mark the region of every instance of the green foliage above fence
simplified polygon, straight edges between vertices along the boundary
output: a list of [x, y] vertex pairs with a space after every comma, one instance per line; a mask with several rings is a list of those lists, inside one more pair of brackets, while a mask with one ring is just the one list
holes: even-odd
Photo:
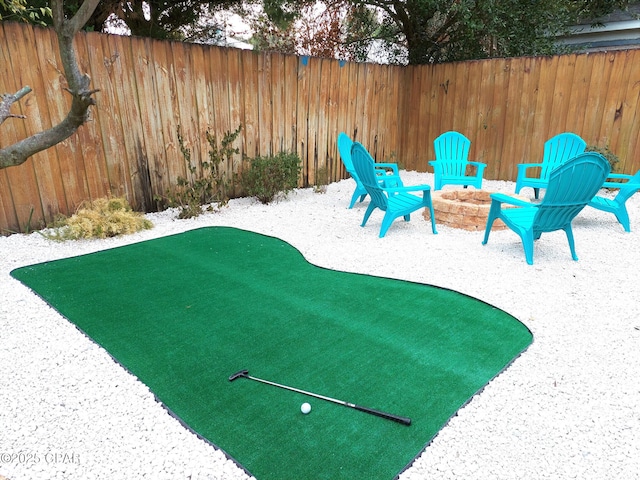
[[[50, 222], [57, 213], [72, 214], [83, 201], [110, 196], [124, 196], [136, 210], [151, 211], [158, 207], [156, 199], [176, 186], [179, 178], [190, 178], [177, 134], [178, 128], [195, 170], [201, 172], [211, 147], [206, 133], [221, 139], [242, 124], [242, 131], [230, 146], [236, 152], [217, 167], [229, 177], [250, 167], [246, 158], [275, 155], [283, 151], [297, 154], [302, 161], [299, 186], [316, 186], [319, 171], [330, 182], [346, 177], [337, 152], [336, 137], [341, 130], [364, 144], [379, 162], [392, 157], [409, 170], [428, 171], [428, 161], [433, 158], [433, 139], [447, 130], [458, 130], [472, 140], [470, 157], [488, 164], [484, 178], [515, 180], [517, 163], [539, 161], [545, 140], [558, 133], [570, 130], [582, 136], [588, 144], [606, 146], [620, 159], [616, 171], [630, 173], [640, 169], [640, 56], [640, 50], [544, 57], [513, 58], [406, 67], [348, 63], [327, 59], [309, 58], [94, 33], [80, 33], [75, 39], [82, 69], [91, 75], [93, 87], [100, 89], [90, 122], [69, 140], [35, 156], [21, 166], [0, 170], [0, 232], [5, 233]], [[0, 62], [8, 73], [0, 76], [0, 93], [11, 93], [28, 84], [34, 91], [12, 109], [27, 116], [26, 120], [12, 119], [1, 125], [0, 145], [6, 145], [58, 122], [67, 112], [68, 97], [53, 30], [4, 22], [0, 23]]]

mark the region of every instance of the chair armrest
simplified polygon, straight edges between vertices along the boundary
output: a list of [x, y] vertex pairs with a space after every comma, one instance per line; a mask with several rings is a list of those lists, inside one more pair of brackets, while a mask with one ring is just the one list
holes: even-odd
[[525, 163], [521, 164], [517, 164], [518, 171], [519, 170], [526, 171], [527, 169], [537, 167], [543, 167], [543, 164], [541, 163]]
[[425, 185], [406, 186], [394, 188], [385, 188], [384, 190], [388, 192], [389, 193], [402, 193], [410, 191], [428, 191], [432, 189], [429, 185], [423, 184]]
[[399, 174], [398, 165], [395, 163], [375, 163], [374, 166], [377, 169], [383, 169], [387, 170], [388, 169], [392, 170], [394, 175], [398, 176]]
[[468, 161], [468, 163], [475, 166], [479, 168], [482, 167], [486, 167], [487, 165], [486, 163], [475, 161]]
[[490, 195], [492, 200], [501, 203], [505, 203], [510, 204], [515, 206], [530, 207], [536, 206], [536, 204], [516, 198], [500, 193], [495, 193]]
[[[604, 188], [620, 188], [629, 184], [629, 180], [633, 177], [631, 176], [633, 175], [623, 174], [610, 173], [607, 177], [603, 185]], [[623, 182], [612, 182], [609, 180], [626, 180]]]

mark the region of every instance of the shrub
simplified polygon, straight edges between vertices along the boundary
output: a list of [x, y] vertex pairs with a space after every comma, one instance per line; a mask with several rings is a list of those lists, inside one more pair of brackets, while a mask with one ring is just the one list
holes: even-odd
[[619, 157], [614, 153], [610, 150], [608, 146], [601, 147], [593, 145], [588, 145], [585, 150], [587, 151], [591, 151], [599, 153], [605, 157], [609, 163], [611, 168], [611, 172], [614, 172], [616, 168], [619, 161]]
[[103, 198], [81, 204], [76, 213], [70, 217], [58, 216], [53, 225], [48, 231], [43, 232], [44, 237], [54, 240], [72, 240], [94, 238], [104, 238], [133, 233], [138, 231], [152, 228], [153, 224], [140, 213], [132, 210], [125, 198]]
[[313, 187], [313, 191], [316, 193], [326, 193], [329, 177], [328, 171], [327, 167], [319, 167], [316, 172], [316, 181]]
[[[229, 199], [228, 191], [231, 183], [227, 176], [224, 168], [225, 164], [231, 161], [233, 155], [239, 153], [239, 149], [232, 147], [232, 143], [236, 140], [241, 130], [241, 125], [233, 132], [226, 132], [219, 148], [216, 137], [207, 130], [206, 135], [209, 146], [208, 160], [201, 161], [199, 172], [197, 166], [191, 163], [191, 150], [186, 147], [179, 127], [177, 131], [178, 141], [180, 150], [185, 160], [189, 178], [178, 177], [176, 186], [168, 191], [165, 198], [155, 198], [160, 201], [166, 199], [168, 206], [180, 208], [178, 218], [183, 219], [197, 217], [203, 212], [202, 206], [208, 204], [215, 203], [220, 207], [226, 205]], [[213, 212], [213, 207], [209, 206], [208, 210]]]
[[279, 194], [286, 196], [292, 190], [297, 187], [298, 179], [301, 169], [301, 161], [299, 157], [293, 153], [282, 152], [274, 156], [257, 157], [250, 160], [251, 164], [249, 169], [243, 172], [240, 178], [240, 184], [247, 195], [257, 197], [260, 202], [264, 204], [270, 203]]

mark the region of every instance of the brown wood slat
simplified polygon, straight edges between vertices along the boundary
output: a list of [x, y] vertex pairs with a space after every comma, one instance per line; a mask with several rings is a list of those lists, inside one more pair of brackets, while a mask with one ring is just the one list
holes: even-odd
[[567, 115], [568, 105], [574, 78], [575, 66], [575, 55], [567, 55], [557, 58], [558, 64], [556, 78], [553, 88], [553, 100], [551, 107], [549, 126], [552, 135], [567, 131]]
[[541, 72], [537, 88], [538, 92], [535, 108], [536, 112], [534, 119], [534, 127], [530, 142], [531, 148], [530, 158], [525, 163], [538, 163], [542, 161], [544, 149], [544, 144], [548, 139], [565, 130], [558, 131], [550, 130], [549, 126], [551, 119], [551, 112], [553, 101], [558, 63], [557, 58], [553, 57], [542, 57]]
[[593, 59], [592, 68], [592, 72], [588, 90], [585, 100], [586, 110], [582, 130], [580, 134], [589, 144], [589, 139], [597, 139], [599, 134], [604, 108], [604, 94], [605, 96], [609, 77], [609, 63], [607, 59], [608, 54], [604, 53], [597, 53], [592, 55]]
[[513, 159], [523, 159], [523, 146], [528, 142], [524, 130], [526, 124], [523, 120], [522, 102], [527, 93], [524, 91], [525, 71], [525, 65], [522, 59], [513, 59], [509, 64], [509, 70], [505, 72], [505, 76], [508, 76], [508, 89], [506, 93], [506, 100], [504, 114], [504, 131], [503, 136], [500, 169], [498, 174], [499, 178], [506, 178], [515, 180], [517, 176], [517, 168]]
[[334, 181], [350, 177], [349, 176], [343, 164], [337, 149], [337, 135], [342, 132], [352, 137], [351, 118], [350, 111], [354, 100], [350, 91], [350, 79], [351, 71], [355, 69], [355, 64], [348, 62], [341, 62], [337, 71], [337, 76], [338, 90], [336, 100], [337, 105], [335, 134], [331, 140], [333, 143], [332, 147], [336, 159], [336, 171], [333, 179]]
[[379, 115], [380, 121], [378, 131], [378, 147], [380, 151], [382, 161], [387, 162], [398, 162], [398, 149], [399, 145], [398, 136], [398, 108], [400, 103], [399, 92], [399, 83], [397, 80], [397, 75], [396, 68], [391, 66], [384, 66], [382, 70], [384, 85], [384, 100], [381, 104]]
[[258, 61], [259, 55], [253, 52], [243, 52], [242, 59], [242, 78], [244, 98], [243, 139], [244, 139], [243, 150], [249, 158], [253, 158], [259, 155], [259, 145], [260, 129], [258, 87]]
[[505, 128], [508, 100], [509, 85], [511, 65], [511, 59], [500, 59], [491, 63], [493, 81], [489, 83], [493, 88], [492, 121], [491, 140], [495, 146], [494, 151], [494, 161], [489, 170], [489, 174], [488, 178], [502, 178], [503, 170], [505, 172], [504, 163], [509, 161], [509, 151], [505, 144]]
[[161, 64], [156, 63], [153, 52], [153, 40], [142, 38], [133, 38], [131, 46], [131, 58], [138, 94], [138, 106], [140, 113], [139, 123], [145, 141], [146, 153], [139, 160], [137, 173], [143, 181], [150, 185], [151, 191], [157, 195], [165, 195], [172, 185], [170, 177], [167, 157], [171, 155], [173, 159], [172, 164], [178, 160], [175, 132], [170, 132], [163, 127], [165, 119], [169, 114], [168, 100], [169, 90], [165, 89], [167, 72], [166, 67]]
[[[93, 59], [86, 64], [87, 71], [93, 79], [101, 78], [100, 85], [93, 87], [101, 89], [96, 96], [97, 105], [94, 109], [93, 135], [102, 145], [104, 154], [101, 158], [104, 162], [98, 177], [92, 173], [87, 176], [87, 184], [99, 185], [99, 189], [95, 191], [94, 198], [110, 196], [124, 196], [134, 205], [138, 206], [137, 191], [132, 183], [131, 160], [136, 150], [133, 135], [135, 128], [132, 124], [139, 124], [140, 115], [136, 111], [137, 96], [134, 83], [122, 78], [124, 74], [128, 76], [127, 61], [120, 58], [121, 54], [113, 42], [109, 43], [109, 36], [94, 34], [95, 39], [87, 39], [87, 34], [81, 34], [75, 39], [79, 58]], [[88, 149], [82, 156], [91, 160], [96, 154]]]
[[617, 154], [620, 160], [616, 167], [617, 172], [633, 174], [640, 169], [640, 133], [640, 84], [637, 80], [640, 76], [640, 50], [632, 50], [625, 52], [626, 64], [630, 71], [629, 80], [620, 92], [620, 103], [622, 107], [617, 121], [620, 127], [618, 136], [612, 140], [610, 147], [613, 152]]
[[633, 67], [627, 63], [627, 54], [610, 54], [607, 59], [610, 66], [610, 74], [603, 107], [603, 116], [598, 135], [596, 138], [599, 144], [603, 146], [610, 146], [617, 142], [621, 127], [621, 112], [624, 107], [621, 96], [630, 80], [631, 71]]
[[[0, 76], [0, 93], [7, 93], [14, 94], [25, 85], [20, 85], [19, 72], [14, 71], [10, 53], [11, 51], [9, 38], [16, 35], [15, 24], [0, 21], [0, 65], [5, 66], [6, 74]], [[0, 236], [13, 232], [21, 231], [21, 226], [15, 208], [15, 202], [13, 198], [8, 174], [9, 169], [0, 170]], [[2, 133], [0, 137], [0, 148], [10, 145], [26, 136], [25, 121], [17, 119], [8, 119], [1, 125]], [[24, 114], [24, 104], [33, 92], [19, 102], [10, 107], [13, 114]], [[19, 68], [20, 62], [16, 62], [16, 67]]]
[[317, 173], [318, 169], [329, 169], [329, 148], [328, 139], [332, 132], [330, 126], [334, 110], [331, 105], [331, 97], [332, 93], [331, 82], [331, 72], [332, 64], [337, 63], [327, 59], [319, 59], [321, 71], [319, 77], [319, 85], [318, 118], [316, 130], [316, 155], [314, 159], [314, 164], [312, 169], [313, 173], [309, 173], [310, 179], [312, 175], [314, 177], [309, 183], [314, 186], [317, 182]]
[[271, 75], [271, 67], [272, 59], [271, 55], [263, 53], [258, 55], [258, 119], [260, 127], [259, 144], [259, 152], [260, 156], [267, 156], [274, 153], [273, 123], [271, 100], [272, 102], [272, 89], [273, 83]]
[[[157, 173], [151, 175], [156, 177], [161, 181], [159, 188], [166, 191], [175, 187], [178, 177], [187, 178], [187, 168], [185, 158], [181, 152], [178, 140], [177, 131], [181, 119], [179, 109], [175, 70], [171, 62], [172, 57], [171, 48], [172, 43], [153, 40], [149, 42], [149, 68], [153, 76], [157, 95], [157, 110], [150, 109], [143, 114], [147, 116], [158, 116], [160, 121], [158, 130], [162, 132], [164, 139], [164, 149], [158, 151], [157, 161], [154, 166]], [[189, 147], [190, 138], [186, 137], [187, 147]]]
[[301, 158], [302, 162], [302, 178], [306, 178], [306, 167], [308, 163], [309, 149], [308, 133], [310, 86], [310, 78], [312, 74], [309, 64], [309, 57], [300, 57], [298, 62], [297, 79], [297, 95], [298, 101], [296, 107], [296, 137], [297, 151]]
[[499, 158], [496, 152], [496, 148], [498, 144], [498, 140], [494, 134], [495, 128], [494, 109], [494, 98], [495, 92], [491, 80], [494, 74], [493, 62], [487, 60], [477, 61], [476, 69], [473, 69], [473, 75], [475, 88], [472, 105], [470, 108], [469, 116], [475, 116], [476, 128], [474, 137], [477, 144], [476, 149], [476, 155], [473, 160], [480, 161], [486, 163], [487, 167], [484, 174], [484, 178], [489, 179], [493, 179], [497, 178], [497, 163]]
[[[93, 95], [97, 105], [90, 108], [90, 121], [84, 125], [69, 139], [77, 144], [81, 153], [73, 160], [78, 170], [78, 175], [83, 177], [86, 191], [86, 195], [80, 200], [91, 200], [107, 196], [110, 190], [105, 153], [103, 146], [103, 132], [100, 120], [100, 110], [105, 102], [110, 102], [114, 101], [109, 95], [105, 95], [102, 90]], [[91, 84], [92, 88], [101, 88], [95, 85], [95, 79], [99, 78], [102, 83], [107, 82], [98, 72], [94, 72], [93, 66], [101, 64], [97, 61], [93, 62], [89, 59], [105, 58], [101, 42], [103, 36], [96, 34], [80, 34], [75, 38], [78, 51], [78, 58], [81, 70], [90, 75], [93, 80]], [[110, 134], [110, 130], [105, 129], [104, 134]], [[68, 159], [61, 159], [62, 162]]]
[[[20, 231], [20, 224], [15, 209], [8, 174], [8, 169], [4, 169], [0, 171], [0, 235]], [[5, 66], [7, 74], [0, 76], [0, 93], [15, 93], [24, 85], [18, 85], [18, 76], [15, 74], [11, 60], [9, 45], [6, 43], [9, 33], [4, 27], [14, 25], [6, 22], [0, 22], [0, 65]], [[2, 135], [0, 135], [0, 148], [12, 144], [24, 135], [18, 135], [18, 130], [24, 130], [24, 123], [18, 119], [9, 119], [2, 124]], [[12, 106], [11, 112], [15, 114], [22, 114], [22, 105], [25, 101], [24, 97], [21, 102]]]
[[362, 143], [362, 139], [360, 130], [359, 121], [357, 115], [360, 91], [359, 87], [360, 85], [360, 76], [363, 71], [357, 64], [350, 64], [349, 73], [347, 82], [348, 100], [348, 104], [346, 107], [348, 121], [346, 121], [347, 128], [345, 131], [353, 141], [357, 141]]
[[315, 181], [315, 165], [317, 165], [318, 151], [318, 125], [323, 114], [320, 110], [320, 89], [322, 81], [321, 73], [322, 71], [322, 62], [321, 58], [309, 57], [306, 69], [308, 85], [308, 89], [307, 93], [308, 97], [307, 103], [309, 107], [307, 114], [306, 132], [305, 134], [307, 145], [306, 158], [302, 158], [302, 174], [303, 184], [309, 185], [313, 185]]
[[297, 153], [297, 134], [296, 130], [297, 114], [298, 90], [297, 92], [298, 58], [297, 56], [283, 55], [284, 68], [282, 80], [284, 84], [283, 91], [283, 125], [283, 150], [290, 152]]
[[[242, 50], [236, 49], [228, 49], [226, 57], [226, 65], [228, 92], [229, 123], [231, 127], [226, 131], [235, 131], [243, 122], [243, 95], [242, 74], [243, 76], [241, 58]], [[242, 142], [238, 139], [235, 144], [239, 148]]]
[[226, 170], [227, 180], [234, 185], [233, 190], [234, 195], [238, 194], [235, 184], [235, 173], [241, 169], [243, 155], [244, 115], [243, 117], [244, 105], [242, 78], [242, 67], [241, 56], [242, 50], [236, 49], [228, 49], [226, 60], [227, 60], [226, 69], [227, 67], [228, 89], [229, 115], [230, 129], [217, 134], [219, 145], [223, 138], [225, 132], [234, 132], [238, 127], [242, 127], [240, 134], [233, 143], [233, 147], [238, 148], [238, 153], [226, 164]]
[[270, 60], [270, 73], [271, 95], [265, 107], [271, 110], [271, 116], [270, 123], [272, 126], [271, 154], [274, 155], [285, 150], [284, 145], [284, 119], [285, 115], [284, 110], [284, 101], [285, 93], [284, 88], [286, 84], [284, 80], [284, 54], [273, 54], [269, 56]]
[[[14, 71], [18, 79], [10, 93], [14, 93], [19, 88], [26, 85], [31, 85], [32, 92], [22, 99], [11, 111], [26, 115], [25, 120], [15, 119], [7, 120], [13, 124], [15, 140], [20, 140], [52, 126], [49, 117], [47, 92], [39, 74], [40, 70], [27, 68], [22, 59], [29, 58], [33, 59], [33, 63], [39, 66], [38, 60], [32, 48], [33, 44], [33, 28], [25, 29], [17, 24], [7, 24], [5, 28], [6, 41], [10, 51], [9, 56], [12, 60]], [[46, 221], [42, 203], [35, 163], [42, 165], [48, 162], [49, 155], [57, 162], [56, 152], [47, 151], [35, 155], [21, 165], [8, 168], [6, 173], [11, 189], [6, 193], [10, 193], [17, 219], [18, 230], [23, 229], [29, 222], [33, 226]], [[61, 186], [62, 178], [54, 179], [57, 185]], [[4, 128], [7, 121], [1, 126]]]

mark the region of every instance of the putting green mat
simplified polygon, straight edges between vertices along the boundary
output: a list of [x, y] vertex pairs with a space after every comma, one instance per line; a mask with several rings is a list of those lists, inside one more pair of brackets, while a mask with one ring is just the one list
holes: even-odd
[[[323, 269], [309, 264], [294, 247], [278, 239], [233, 228], [211, 227], [90, 254], [16, 269], [11, 274], [37, 293], [150, 388], [157, 398], [191, 429], [225, 451], [257, 479], [391, 479], [406, 468], [458, 409], [532, 343], [532, 333], [512, 316], [481, 301], [455, 292], [417, 283]], [[412, 419], [411, 427], [340, 405], [243, 378], [230, 382], [229, 375], [246, 368], [249, 375]], [[312, 412], [305, 416], [299, 411], [303, 401], [312, 404]]]

